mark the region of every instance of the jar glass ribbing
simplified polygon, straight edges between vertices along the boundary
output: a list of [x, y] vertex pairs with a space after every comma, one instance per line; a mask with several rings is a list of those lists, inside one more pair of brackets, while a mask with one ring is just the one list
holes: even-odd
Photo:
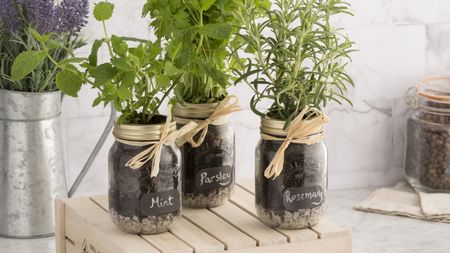
[[409, 118], [407, 122], [407, 137], [405, 167], [405, 175], [408, 181], [415, 189], [425, 192], [443, 192], [450, 193], [450, 78], [430, 78], [425, 80], [417, 87], [415, 96], [413, 98], [415, 111]]
[[285, 152], [283, 169], [281, 175], [274, 179], [269, 179], [264, 176], [264, 171], [272, 160], [282, 143], [281, 141], [261, 140], [258, 145], [256, 151], [256, 164], [255, 187], [256, 207], [258, 215], [263, 222], [270, 226], [288, 229], [296, 229], [309, 227], [317, 224], [324, 213], [327, 205], [327, 150], [325, 146], [322, 142], [310, 145], [293, 143], [289, 145]]
[[150, 173], [152, 169], [152, 161], [147, 162], [144, 166], [138, 169], [132, 169], [125, 164], [136, 155], [150, 147], [149, 145], [141, 147], [126, 144], [116, 141], [111, 148], [109, 154], [109, 207], [110, 215], [113, 221], [118, 228], [128, 233], [139, 234], [152, 234], [161, 233], [167, 231], [170, 225], [177, 221], [181, 216], [181, 154], [179, 148], [174, 144], [162, 146], [160, 168], [157, 177], [150, 178]]

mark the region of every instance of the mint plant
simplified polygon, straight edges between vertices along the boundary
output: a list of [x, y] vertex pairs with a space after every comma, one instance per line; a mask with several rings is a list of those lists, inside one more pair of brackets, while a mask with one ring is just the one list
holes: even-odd
[[[56, 78], [56, 86], [67, 95], [76, 96], [83, 85], [88, 84], [98, 91], [98, 96], [93, 102], [93, 106], [112, 103], [117, 111], [121, 113], [117, 123], [147, 124], [154, 123], [154, 117], [158, 112], [159, 107], [168, 96], [173, 87], [173, 82], [180, 78], [178, 72], [173, 70], [173, 66], [169, 63], [164, 63], [162, 56], [162, 50], [159, 45], [148, 40], [116, 36], [116, 35], [109, 36], [106, 27], [106, 21], [112, 17], [114, 10], [114, 4], [104, 1], [96, 4], [94, 8], [94, 15], [97, 21], [102, 23], [104, 30], [104, 38], [94, 41], [90, 55], [86, 58], [77, 58], [73, 57], [59, 62], [48, 53], [50, 49], [57, 46], [45, 36], [33, 31], [34, 37], [41, 43], [42, 51], [28, 52], [21, 58], [17, 59], [18, 65], [27, 60], [31, 62], [35, 59], [47, 58], [59, 68]], [[106, 47], [110, 58], [108, 62], [98, 63], [98, 53], [101, 47]], [[31, 71], [34, 64], [27, 64], [19, 71], [23, 73]]]
[[[166, 49], [165, 60], [173, 73], [181, 74], [181, 78], [176, 82], [175, 92], [176, 98], [179, 102], [200, 103], [208, 103], [221, 101], [227, 94], [227, 89], [233, 84], [232, 79], [236, 78], [231, 70], [240, 66], [234, 64], [240, 60], [235, 48], [239, 46], [239, 42], [234, 35], [241, 25], [241, 21], [234, 14], [236, 7], [244, 1], [240, 0], [170, 0], [148, 0], [143, 9], [143, 15], [151, 17], [152, 21], [151, 26], [155, 31], [157, 38], [157, 43]], [[268, 0], [254, 0], [256, 6], [268, 5]]]
[[[340, 104], [344, 101], [352, 103], [345, 95], [349, 87], [354, 84], [346, 72], [346, 68], [350, 60], [353, 42], [338, 28], [332, 27], [331, 17], [340, 14], [351, 14], [348, 9], [349, 5], [345, 0], [275, 0], [273, 8], [264, 8], [264, 18], [258, 20], [254, 17], [262, 10], [250, 0], [240, 6], [236, 14], [238, 18], [244, 25], [239, 36], [246, 42], [244, 50], [252, 55], [242, 63], [243, 71], [235, 68], [235, 73], [241, 77], [237, 82], [243, 80], [248, 82], [255, 93], [250, 103], [252, 110], [258, 115], [262, 116], [267, 115], [274, 119], [286, 121], [286, 127], [307, 106], [321, 110], [330, 101], [334, 101]], [[273, 101], [267, 113], [256, 106], [263, 100]]]

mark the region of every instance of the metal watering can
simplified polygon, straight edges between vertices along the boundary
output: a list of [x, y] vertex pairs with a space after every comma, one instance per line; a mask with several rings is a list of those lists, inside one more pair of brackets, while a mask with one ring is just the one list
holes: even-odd
[[54, 202], [56, 198], [65, 198], [73, 195], [89, 169], [113, 126], [115, 117], [115, 110], [111, 107], [111, 117], [102, 135], [81, 172], [77, 177], [73, 186], [67, 191], [63, 154], [63, 144], [61, 132], [61, 113], [62, 95], [60, 91], [39, 93], [16, 92], [0, 89], [0, 236], [12, 238], [32, 238], [50, 236], [54, 234], [55, 224], [55, 217]]

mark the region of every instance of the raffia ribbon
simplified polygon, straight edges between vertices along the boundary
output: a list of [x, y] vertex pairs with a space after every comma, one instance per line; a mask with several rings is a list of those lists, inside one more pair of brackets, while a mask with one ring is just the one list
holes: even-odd
[[152, 160], [151, 178], [156, 177], [159, 173], [160, 168], [159, 167], [161, 159], [161, 153], [163, 145], [170, 145], [176, 141], [177, 139], [191, 131], [198, 125], [194, 122], [190, 122], [182, 127], [180, 130], [170, 131], [172, 119], [171, 112], [170, 114], [171, 109], [169, 106], [169, 112], [166, 121], [161, 130], [157, 131], [156, 129], [154, 133], [150, 133], [151, 136], [160, 136], [159, 140], [150, 140], [134, 141], [126, 140], [120, 137], [113, 133], [116, 140], [121, 143], [133, 146], [141, 147], [151, 145], [151, 146], [138, 154], [129, 160], [126, 164], [126, 166], [132, 169], [139, 169], [143, 166], [149, 161]]
[[[207, 134], [209, 125], [219, 125], [227, 123], [227, 116], [232, 113], [240, 111], [239, 102], [238, 98], [235, 96], [228, 96], [220, 102], [214, 111], [207, 119], [203, 120], [197, 120], [193, 119], [192, 121], [196, 122], [198, 125], [184, 136], [180, 138], [177, 142], [177, 146], [181, 146], [186, 142], [190, 143], [194, 147], [199, 147], [203, 142]], [[176, 117], [176, 121], [183, 124], [183, 123], [189, 120], [187, 119], [180, 117]], [[201, 133], [198, 139], [196, 141], [194, 138], [200, 131]]]
[[[284, 155], [286, 150], [291, 143], [304, 144], [311, 145], [320, 142], [323, 138], [323, 126], [329, 121], [328, 117], [319, 110], [314, 108], [305, 107], [295, 119], [290, 124], [287, 132], [282, 130], [280, 126], [281, 121], [275, 121], [265, 120], [266, 124], [269, 128], [263, 126], [261, 129], [261, 137], [263, 140], [280, 141], [284, 141], [273, 158], [271, 162], [265, 170], [264, 175], [267, 178], [277, 178], [282, 172], [284, 164]], [[303, 119], [305, 115], [309, 115], [307, 119]], [[277, 136], [286, 136], [285, 138], [275, 137]], [[310, 119], [312, 116], [316, 116], [314, 118]]]

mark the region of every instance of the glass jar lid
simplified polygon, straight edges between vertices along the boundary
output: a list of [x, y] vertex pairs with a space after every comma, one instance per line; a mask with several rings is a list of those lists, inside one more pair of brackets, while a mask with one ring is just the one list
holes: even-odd
[[427, 99], [439, 102], [450, 102], [450, 77], [429, 77], [423, 79], [416, 89], [417, 95]]

